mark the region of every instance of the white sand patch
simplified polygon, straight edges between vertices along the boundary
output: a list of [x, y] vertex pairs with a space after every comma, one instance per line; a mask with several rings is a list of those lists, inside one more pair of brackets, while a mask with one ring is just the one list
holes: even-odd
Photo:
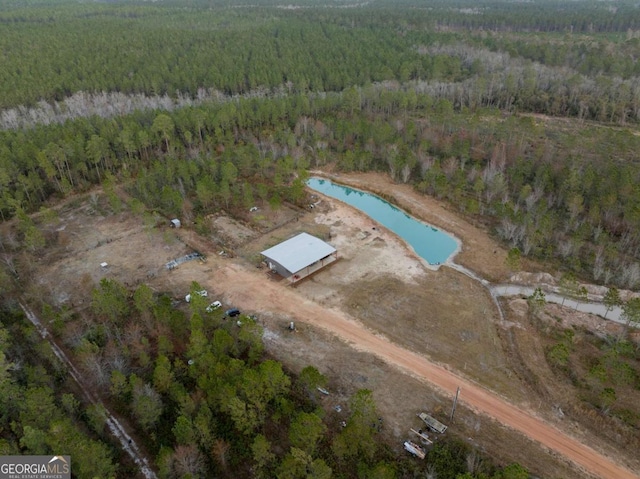
[[[425, 275], [425, 262], [415, 254], [408, 245], [395, 234], [381, 226], [366, 215], [351, 207], [336, 201], [331, 201], [332, 210], [327, 213], [316, 215], [315, 222], [330, 226], [331, 237], [329, 241], [338, 251], [340, 262], [331, 268], [338, 274], [340, 283], [348, 283], [362, 279], [371, 274], [378, 274], [383, 271], [392, 274], [405, 281], [413, 282]], [[347, 263], [349, 267], [340, 267]]]

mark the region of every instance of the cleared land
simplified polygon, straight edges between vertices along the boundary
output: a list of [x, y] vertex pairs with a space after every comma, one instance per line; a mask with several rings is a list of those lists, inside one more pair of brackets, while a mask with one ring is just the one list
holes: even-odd
[[[338, 422], [340, 415], [332, 409], [359, 388], [372, 389], [385, 421], [384, 433], [399, 446], [410, 428], [420, 425], [415, 415], [425, 409], [446, 423], [451, 405], [451, 391], [462, 385], [461, 399], [472, 406], [459, 408], [447, 434], [454, 434], [504, 461], [518, 461], [543, 477], [585, 477], [585, 471], [572, 467], [565, 458], [570, 457], [601, 477], [636, 477], [615, 465], [624, 463], [629, 470], [640, 470], [636, 443], [608, 437], [604, 442], [598, 432], [557, 413], [562, 398], [545, 396], [533, 390], [513, 354], [522, 353], [524, 363], [539, 360], [534, 330], [522, 335], [527, 326], [522, 310], [501, 321], [488, 292], [476, 282], [446, 267], [432, 272], [391, 233], [374, 225], [368, 218], [343, 205], [326, 199], [310, 212], [283, 208], [274, 213], [266, 207], [233, 221], [223, 216], [211, 218], [212, 232], [208, 239], [187, 230], [144, 227], [142, 218], [125, 213], [107, 216], [89, 205], [89, 198], [61, 206], [58, 220], [47, 227], [55, 247], [29, 265], [40, 281], [29, 294], [35, 301], [45, 291], [59, 304], [67, 304], [80, 311], [87, 305], [91, 286], [102, 277], [113, 277], [132, 286], [140, 282], [148, 283], [158, 291], [171, 292], [177, 300], [183, 297], [194, 279], [209, 289], [211, 299], [242, 308], [245, 313], [257, 313], [264, 327], [267, 349], [295, 372], [312, 363], [331, 379], [331, 395], [323, 399], [329, 412]], [[390, 195], [413, 214], [460, 237], [463, 247], [456, 261], [492, 280], [504, 280], [509, 276], [504, 264], [505, 253], [487, 234], [448, 211], [441, 203], [414, 193], [410, 187], [392, 184], [381, 174], [341, 176], [341, 180]], [[258, 267], [259, 251], [304, 230], [328, 239], [338, 249], [341, 260], [294, 288], [273, 281]], [[189, 262], [170, 272], [163, 264], [195, 249], [208, 255], [207, 263]], [[598, 454], [564, 436], [565, 432], [598, 450]], [[290, 333], [285, 328], [291, 319], [299, 323], [298, 333]], [[500, 425], [510, 422], [526, 436]], [[542, 447], [528, 438], [547, 443]], [[110, 263], [106, 269], [99, 266], [102, 261]], [[488, 396], [485, 387], [497, 393]], [[504, 405], [503, 398], [517, 407]]]

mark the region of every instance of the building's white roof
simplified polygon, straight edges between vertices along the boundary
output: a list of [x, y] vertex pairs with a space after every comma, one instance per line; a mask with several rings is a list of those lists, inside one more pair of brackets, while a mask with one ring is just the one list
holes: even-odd
[[321, 240], [307, 233], [302, 233], [296, 236], [262, 252], [262, 255], [281, 265], [293, 274], [329, 255], [335, 252], [335, 248]]

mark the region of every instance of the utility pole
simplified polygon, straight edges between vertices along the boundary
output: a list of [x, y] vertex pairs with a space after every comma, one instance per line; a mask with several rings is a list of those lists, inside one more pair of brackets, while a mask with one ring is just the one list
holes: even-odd
[[456, 393], [454, 400], [450, 418], [450, 421], [453, 422], [453, 419], [456, 408], [459, 395], [460, 391], [460, 387], [458, 387]]

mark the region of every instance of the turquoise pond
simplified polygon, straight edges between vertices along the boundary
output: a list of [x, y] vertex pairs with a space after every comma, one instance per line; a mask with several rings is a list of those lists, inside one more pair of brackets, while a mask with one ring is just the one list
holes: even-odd
[[378, 197], [369, 193], [333, 183], [329, 180], [317, 178], [312, 178], [307, 181], [308, 187], [325, 195], [342, 201], [360, 210], [377, 222], [395, 233], [410, 245], [418, 255], [432, 265], [443, 264], [457, 251], [458, 244], [453, 237], [429, 225], [417, 220], [398, 208]]

